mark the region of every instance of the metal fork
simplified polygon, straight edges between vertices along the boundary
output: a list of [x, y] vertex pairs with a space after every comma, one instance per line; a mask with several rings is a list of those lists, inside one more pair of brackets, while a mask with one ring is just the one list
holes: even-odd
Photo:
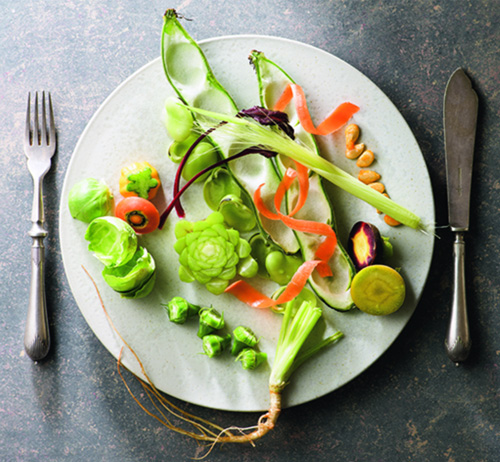
[[27, 159], [27, 165], [33, 179], [34, 191], [32, 213], [31, 218], [32, 226], [28, 234], [32, 237], [31, 258], [31, 278], [29, 302], [24, 341], [25, 350], [29, 357], [35, 361], [43, 359], [48, 353], [50, 346], [50, 336], [45, 293], [45, 249], [43, 241], [47, 234], [44, 224], [43, 189], [43, 180], [51, 165], [51, 159], [56, 149], [56, 136], [52, 104], [50, 93], [48, 93], [48, 104], [46, 101], [45, 92], [42, 92], [41, 103], [41, 117], [39, 117], [39, 102], [38, 92], [35, 92], [34, 115], [31, 119], [31, 93], [28, 94], [24, 148]]

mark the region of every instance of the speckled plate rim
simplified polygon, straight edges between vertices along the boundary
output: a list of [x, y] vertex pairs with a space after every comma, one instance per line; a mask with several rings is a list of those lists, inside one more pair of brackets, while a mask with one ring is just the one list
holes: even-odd
[[[75, 182], [88, 176], [103, 178], [116, 193], [119, 168], [137, 159], [138, 152], [147, 153], [149, 161], [158, 167], [168, 192], [169, 176], [161, 173], [173, 168], [164, 154], [168, 140], [162, 125], [160, 114], [164, 98], [173, 93], [165, 79], [159, 57], [135, 72], [109, 95], [91, 119], [77, 143], [66, 173], [60, 204], [60, 241], [64, 268], [73, 294], [83, 316], [97, 337], [116, 359], [123, 344], [106, 319], [90, 281], [82, 270], [83, 264], [97, 282], [107, 309], [119, 331], [140, 356], [148, 374], [159, 389], [174, 397], [206, 407], [234, 411], [262, 411], [268, 407], [267, 381], [279, 325], [278, 316], [267, 311], [258, 315], [228, 296], [216, 297], [199, 288], [176, 281], [176, 261], [170, 257], [174, 251], [162, 252], [163, 243], [173, 239], [171, 225], [159, 233], [141, 237], [142, 243], [153, 253], [158, 264], [158, 289], [146, 299], [134, 301], [122, 300], [99, 279], [102, 268], [87, 250], [83, 237], [86, 225], [71, 218], [67, 208], [68, 192]], [[393, 263], [401, 267], [409, 288], [404, 306], [395, 314], [382, 318], [368, 316], [355, 310], [344, 314], [325, 308], [324, 330], [341, 330], [347, 335], [339, 344], [322, 353], [299, 369], [285, 392], [285, 407], [301, 404], [329, 393], [348, 383], [378, 359], [400, 334], [417, 306], [429, 272], [433, 251], [434, 204], [431, 184], [422, 154], [410, 129], [395, 106], [375, 84], [349, 64], [322, 50], [300, 42], [271, 36], [243, 35], [217, 37], [200, 42], [216, 75], [242, 107], [257, 104], [258, 98], [253, 72], [247, 64], [247, 55], [253, 49], [259, 49], [286, 69], [293, 78], [305, 88], [312, 114], [327, 114], [333, 105], [348, 99], [359, 104], [362, 109], [353, 120], [362, 127], [363, 140], [379, 155], [379, 167], [390, 193], [422, 217], [429, 226], [429, 235], [402, 227], [392, 229], [385, 226], [373, 209], [333, 187], [326, 188], [334, 198], [340, 238], [345, 237], [350, 223], [360, 219], [374, 222], [394, 243], [396, 250]], [[180, 292], [196, 303], [224, 306], [228, 326], [247, 323], [262, 337], [261, 350], [269, 354], [269, 364], [252, 373], [243, 370], [229, 357], [213, 361], [201, 355], [194, 325], [179, 327], [170, 325], [160, 303]], [[341, 149], [343, 136], [339, 134], [321, 143], [327, 159]], [[131, 354], [124, 352], [123, 364], [137, 375], [144, 377]], [[354, 167], [344, 158], [334, 157], [336, 163], [354, 174]], [[195, 194], [185, 198], [186, 208], [199, 206]], [[208, 212], [200, 206], [199, 219]], [[322, 87], [321, 99], [314, 91]], [[408, 172], [409, 162], [413, 168]]]

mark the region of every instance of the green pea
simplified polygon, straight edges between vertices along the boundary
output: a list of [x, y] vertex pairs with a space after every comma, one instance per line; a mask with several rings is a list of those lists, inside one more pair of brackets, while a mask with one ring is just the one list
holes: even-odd
[[238, 265], [238, 274], [246, 278], [250, 278], [256, 276], [258, 271], [258, 265], [257, 261], [252, 258], [251, 256], [247, 256], [241, 260]]
[[295, 273], [303, 261], [298, 257], [286, 255], [282, 252], [276, 249], [268, 254], [265, 260], [265, 265], [271, 279], [281, 285], [288, 284]]
[[190, 134], [185, 140], [181, 141], [173, 141], [169, 146], [167, 152], [168, 155], [171, 160], [176, 163], [180, 163], [183, 158], [188, 150], [198, 137], [198, 134]]
[[254, 212], [250, 208], [245, 205], [240, 197], [231, 194], [224, 197], [219, 204], [218, 210], [223, 214], [225, 222], [231, 227], [238, 230], [240, 232], [247, 232], [252, 230], [256, 225], [256, 220]]
[[193, 127], [193, 118], [191, 113], [182, 103], [177, 97], [171, 97], [166, 100], [165, 107], [166, 114], [165, 119], [165, 123], [168, 134], [176, 141], [183, 141], [190, 135]]
[[[217, 153], [214, 149], [212, 145], [206, 142], [200, 142], [190, 154], [182, 171], [183, 178], [187, 181], [204, 169], [215, 163], [218, 159]], [[208, 172], [196, 180], [196, 182], [204, 181], [207, 177], [209, 173]]]
[[241, 197], [241, 188], [226, 168], [218, 168], [213, 170], [205, 182], [203, 189], [203, 193], [205, 201], [212, 210], [217, 210], [221, 201], [225, 196], [232, 195], [237, 197]]

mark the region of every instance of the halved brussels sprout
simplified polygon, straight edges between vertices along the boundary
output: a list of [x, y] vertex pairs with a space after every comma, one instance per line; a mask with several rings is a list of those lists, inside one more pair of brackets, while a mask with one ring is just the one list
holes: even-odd
[[124, 221], [115, 217], [100, 217], [93, 220], [87, 228], [85, 235], [85, 239], [89, 242], [88, 249], [93, 252], [95, 257], [108, 267], [118, 267], [127, 263], [134, 255], [137, 249], [137, 236], [133, 228]]
[[109, 267], [105, 267], [102, 272], [103, 277], [110, 287], [116, 291], [121, 292], [129, 292], [136, 291], [142, 287], [151, 277], [155, 270], [155, 263], [150, 253], [144, 247], [140, 247], [126, 264], [113, 268]]

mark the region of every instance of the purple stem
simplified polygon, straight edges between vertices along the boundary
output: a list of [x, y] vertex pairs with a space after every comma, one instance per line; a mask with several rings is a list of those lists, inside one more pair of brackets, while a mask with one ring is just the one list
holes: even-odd
[[[180, 202], [180, 198], [187, 189], [190, 186], [200, 177], [211, 170], [238, 158], [240, 158], [250, 154], [260, 154], [268, 158], [276, 156], [275, 152], [256, 147], [250, 147], [234, 155], [219, 161], [202, 170], [192, 177], [181, 189], [174, 193], [174, 197], [163, 212], [160, 217], [159, 229], [162, 229], [166, 220], [174, 207], [178, 210], [176, 204]], [[182, 164], [182, 162], [178, 169], [178, 173]], [[186, 159], [187, 153], [185, 157]]]

